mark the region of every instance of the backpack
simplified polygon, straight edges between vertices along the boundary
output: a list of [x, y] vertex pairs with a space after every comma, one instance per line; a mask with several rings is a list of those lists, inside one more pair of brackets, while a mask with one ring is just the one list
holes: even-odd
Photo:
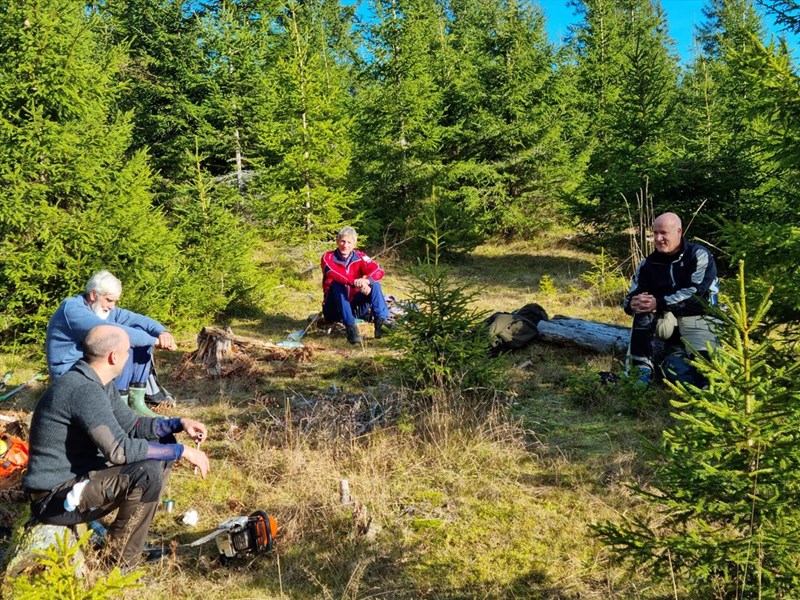
[[530, 303], [511, 313], [497, 312], [490, 316], [486, 321], [491, 341], [490, 355], [495, 356], [501, 353], [525, 347], [538, 336], [537, 323], [542, 320], [548, 320], [548, 316], [545, 310], [539, 305], [535, 303]]
[[0, 437], [0, 489], [8, 489], [16, 483], [19, 475], [28, 463], [29, 448], [27, 443], [21, 439], [7, 434], [2, 434]]

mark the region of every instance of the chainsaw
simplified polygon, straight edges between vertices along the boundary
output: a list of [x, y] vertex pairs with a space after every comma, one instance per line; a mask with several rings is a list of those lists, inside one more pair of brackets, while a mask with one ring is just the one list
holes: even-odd
[[264, 511], [257, 511], [248, 516], [235, 517], [226, 520], [214, 531], [186, 545], [190, 547], [199, 546], [214, 540], [220, 555], [226, 559], [232, 558], [242, 553], [253, 552], [259, 554], [269, 552], [273, 546], [273, 541], [277, 534], [277, 523], [274, 517], [268, 516]]

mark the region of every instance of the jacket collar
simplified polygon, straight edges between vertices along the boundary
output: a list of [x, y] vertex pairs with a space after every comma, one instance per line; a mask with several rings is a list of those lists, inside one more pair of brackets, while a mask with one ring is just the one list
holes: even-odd
[[113, 379], [104, 385], [96, 372], [85, 360], [80, 359], [70, 370], [78, 373], [87, 379], [96, 383], [106, 391], [112, 397], [116, 390], [115, 382]]
[[653, 252], [652, 257], [658, 262], [667, 264], [677, 262], [683, 258], [687, 248], [687, 243], [682, 236], [678, 251], [672, 254], [666, 254], [656, 251]]
[[85, 360], [81, 359], [70, 369], [79, 373], [88, 379], [97, 383], [102, 386], [103, 385], [98, 375]]
[[334, 257], [335, 261], [346, 266], [358, 259], [358, 256], [355, 249], [353, 249], [346, 259], [343, 255], [342, 255], [338, 248], [334, 252]]

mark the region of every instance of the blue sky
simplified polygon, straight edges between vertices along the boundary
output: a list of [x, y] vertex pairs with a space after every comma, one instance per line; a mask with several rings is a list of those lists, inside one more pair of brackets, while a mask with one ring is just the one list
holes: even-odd
[[[683, 62], [689, 62], [693, 54], [693, 38], [695, 31], [695, 26], [703, 21], [702, 10], [706, 0], [661, 0], [661, 4], [667, 16], [670, 36], [676, 41], [676, 49]], [[545, 14], [548, 29], [551, 39], [555, 42], [560, 42], [569, 25], [575, 23], [577, 19], [573, 13], [573, 9], [567, 6], [567, 0], [532, 0], [541, 6]], [[772, 21], [764, 15], [763, 9], [759, 9], [764, 17], [764, 21], [768, 28], [772, 26]], [[796, 48], [797, 44], [791, 41], [791, 45]]]

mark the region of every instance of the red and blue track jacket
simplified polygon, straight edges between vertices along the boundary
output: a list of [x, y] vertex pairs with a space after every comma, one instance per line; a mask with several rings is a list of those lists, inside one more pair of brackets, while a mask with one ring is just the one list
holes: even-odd
[[338, 282], [347, 286], [348, 300], [352, 301], [359, 290], [354, 285], [354, 280], [367, 277], [371, 283], [381, 280], [385, 273], [381, 267], [362, 251], [354, 249], [346, 259], [342, 255], [338, 250], [326, 252], [321, 259], [321, 265], [323, 277], [323, 293], [326, 297], [332, 282]]

